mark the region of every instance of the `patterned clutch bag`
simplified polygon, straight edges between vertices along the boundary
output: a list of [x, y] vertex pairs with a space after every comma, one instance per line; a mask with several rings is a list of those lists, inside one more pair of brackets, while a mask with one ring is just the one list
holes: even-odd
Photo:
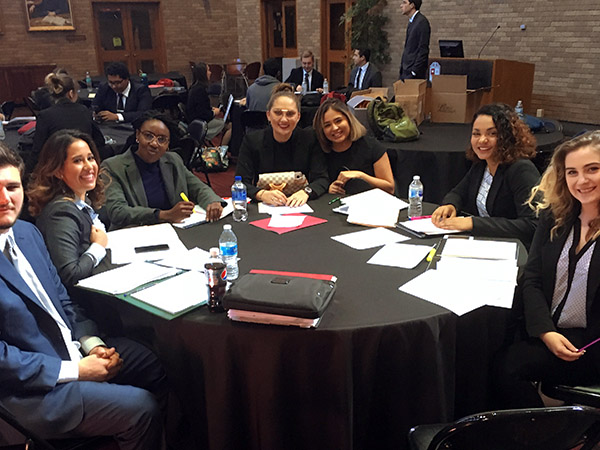
[[290, 172], [281, 172], [260, 174], [257, 185], [258, 189], [273, 190], [280, 190], [287, 196], [291, 195], [307, 186], [308, 182], [304, 174], [301, 172], [288, 171]]

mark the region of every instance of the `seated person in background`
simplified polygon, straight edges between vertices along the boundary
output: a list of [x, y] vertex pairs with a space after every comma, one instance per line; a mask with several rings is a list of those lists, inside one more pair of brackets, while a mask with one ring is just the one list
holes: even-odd
[[263, 67], [264, 74], [255, 80], [253, 84], [248, 87], [246, 95], [246, 102], [247, 110], [252, 111], [267, 111], [267, 105], [271, 96], [273, 88], [280, 83], [281, 75], [281, 59], [277, 58], [270, 58], [264, 62]]
[[62, 130], [52, 135], [45, 144], [28, 186], [29, 209], [32, 216], [37, 218], [35, 223], [44, 237], [49, 253], [62, 281], [66, 286], [70, 286], [91, 275], [93, 270], [107, 254], [105, 248], [108, 241], [104, 226], [94, 209], [100, 208], [104, 201], [104, 183], [98, 176], [99, 168], [98, 153], [94, 144], [89, 136], [77, 130]]
[[284, 82], [296, 86], [296, 91], [301, 92], [303, 88], [303, 84], [306, 83], [306, 92], [316, 91], [321, 92], [323, 91], [323, 85], [324, 79], [323, 75], [314, 68], [314, 54], [309, 50], [302, 52], [301, 59], [302, 67], [294, 68], [288, 77]]
[[[536, 142], [527, 125], [523, 123], [509, 106], [502, 104], [484, 105], [475, 115], [472, 126], [471, 144], [467, 151], [467, 158], [474, 161], [472, 167], [458, 185], [445, 196], [440, 207], [435, 210], [432, 216], [432, 223], [441, 228], [468, 231], [475, 236], [518, 238], [528, 249], [535, 230], [537, 221], [533, 212], [526, 203], [532, 188], [539, 182], [539, 172], [530, 159], [536, 155]], [[472, 215], [474, 217], [456, 217], [460, 210]]]
[[[302, 206], [310, 199], [314, 199], [325, 193], [329, 184], [325, 159], [312, 129], [298, 129], [297, 125], [300, 119], [300, 100], [290, 85], [283, 83], [273, 89], [273, 93], [267, 107], [267, 117], [271, 126], [265, 129], [246, 134], [242, 143], [238, 159], [236, 175], [240, 175], [247, 188], [248, 196], [255, 200], [274, 205]], [[298, 171], [306, 175], [309, 185], [288, 197], [279, 190], [258, 189], [256, 185], [260, 174], [286, 171]]]
[[[192, 67], [193, 82], [189, 90], [186, 111], [187, 119], [189, 123], [197, 119], [207, 122], [208, 128], [206, 139], [211, 140], [221, 132], [226, 126], [219, 108], [211, 107], [210, 99], [208, 93], [208, 85], [211, 74], [209, 66], [203, 62], [198, 62]], [[228, 145], [231, 138], [231, 130], [228, 126], [221, 143], [223, 145]]]
[[0, 355], [0, 404], [15, 416], [22, 425], [45, 438], [62, 438], [80, 436], [114, 436], [121, 450], [147, 449], [158, 450], [162, 447], [162, 416], [159, 405], [166, 400], [165, 374], [156, 357], [146, 348], [126, 338], [99, 338], [96, 325], [85, 317], [69, 297], [51, 261], [39, 231], [30, 223], [18, 220], [24, 197], [21, 181], [23, 162], [17, 154], [0, 143], [0, 246], [5, 250], [0, 256]]
[[[41, 111], [55, 104], [55, 99], [52, 95], [52, 93], [47, 84], [46, 80], [44, 80], [44, 85], [31, 92], [31, 96], [34, 102]], [[56, 75], [69, 75], [66, 69], [62, 68], [57, 68], [51, 72]]]
[[152, 97], [148, 87], [131, 81], [129, 72], [127, 68], [123, 63], [116, 62], [109, 65], [105, 71], [109, 82], [100, 85], [92, 103], [92, 108], [101, 120], [106, 121], [132, 122], [137, 118], [141, 116], [143, 112], [149, 110], [152, 105]]
[[[530, 203], [540, 218], [522, 278], [520, 282], [527, 338], [510, 346], [497, 360], [497, 368], [501, 371], [495, 376], [501, 408], [515, 408], [543, 407], [543, 403], [533, 382], [541, 381], [552, 384], [583, 385], [597, 385], [600, 381], [600, 345], [594, 345], [583, 351], [578, 350], [600, 336], [600, 247], [596, 248], [600, 234], [600, 132], [595, 130], [560, 145], [555, 151], [549, 166], [530, 198]], [[533, 204], [535, 194], [537, 202]]]
[[[137, 148], [133, 148], [120, 155], [106, 159], [102, 164], [110, 178], [106, 191], [106, 208], [112, 229], [141, 225], [157, 224], [163, 222], [180, 222], [191, 215], [196, 203], [207, 211], [207, 220], [218, 221], [221, 215], [224, 203], [218, 195], [185, 167], [179, 155], [173, 152], [168, 152], [171, 135], [177, 132], [175, 124], [166, 115], [153, 111], [148, 111], [135, 122]], [[182, 201], [181, 193], [185, 194], [190, 201]]]
[[57, 131], [65, 129], [76, 129], [91, 136], [97, 148], [101, 148], [105, 142], [103, 134], [93, 119], [92, 113], [85, 105], [77, 103], [78, 95], [73, 79], [67, 75], [51, 73], [46, 76], [45, 81], [47, 88], [53, 99], [54, 105], [38, 113], [32, 151], [27, 164], [27, 173], [31, 172], [36, 164], [43, 145], [50, 136]]
[[369, 62], [371, 53], [371, 50], [367, 48], [355, 48], [352, 57], [354, 67], [351, 72], [348, 87], [348, 91], [366, 89], [372, 87], [382, 87], [382, 74], [374, 65]]
[[335, 98], [331, 98], [324, 101], [320, 106], [315, 116], [313, 125], [322, 148], [326, 155], [330, 184], [328, 193], [343, 195], [347, 193], [355, 193], [373, 188], [379, 188], [393, 195], [395, 185], [392, 171], [386, 149], [375, 139], [366, 135], [366, 129], [356, 118], [345, 103]]

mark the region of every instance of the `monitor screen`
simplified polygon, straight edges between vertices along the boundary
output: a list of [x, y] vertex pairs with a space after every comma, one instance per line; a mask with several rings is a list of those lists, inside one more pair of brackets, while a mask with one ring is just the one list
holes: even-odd
[[461, 40], [443, 40], [439, 39], [440, 57], [449, 57], [464, 58], [463, 41]]

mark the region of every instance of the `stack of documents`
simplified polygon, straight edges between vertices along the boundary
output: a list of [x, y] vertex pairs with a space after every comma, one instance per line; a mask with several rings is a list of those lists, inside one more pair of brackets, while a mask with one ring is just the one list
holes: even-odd
[[518, 269], [517, 264], [517, 243], [508, 242], [459, 238], [446, 238], [444, 243], [441, 260], [437, 262], [436, 269], [427, 271], [399, 288], [402, 291], [449, 309], [459, 316], [485, 305], [510, 308], [512, 304]]
[[408, 207], [408, 204], [400, 199], [380, 189], [374, 189], [343, 198], [342, 202], [349, 207], [347, 222], [366, 226], [385, 227], [395, 227], [398, 220], [399, 211]]
[[111, 248], [111, 262], [114, 264], [124, 264], [141, 261], [151, 261], [168, 257], [187, 250], [170, 223], [121, 229], [107, 233], [108, 235], [108, 244], [107, 248]]

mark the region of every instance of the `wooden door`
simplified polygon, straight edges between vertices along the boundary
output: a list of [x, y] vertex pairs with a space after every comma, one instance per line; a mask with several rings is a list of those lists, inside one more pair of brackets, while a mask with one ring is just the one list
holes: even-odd
[[296, 3], [295, 0], [264, 0], [263, 5], [264, 21], [266, 28], [262, 30], [265, 59], [279, 57], [297, 57]]
[[348, 24], [344, 23], [340, 24], [340, 18], [351, 5], [351, 0], [323, 0], [322, 7], [322, 42], [323, 46], [322, 51], [322, 67], [324, 75], [328, 78], [330, 89], [338, 89], [348, 84], [350, 58], [351, 52], [351, 46], [349, 34], [350, 28]]
[[93, 4], [99, 72], [103, 74], [106, 66], [112, 62], [119, 61], [127, 65], [131, 73], [157, 73], [166, 72], [165, 62], [164, 35], [161, 23], [158, 3], [117, 3], [99, 2]]

